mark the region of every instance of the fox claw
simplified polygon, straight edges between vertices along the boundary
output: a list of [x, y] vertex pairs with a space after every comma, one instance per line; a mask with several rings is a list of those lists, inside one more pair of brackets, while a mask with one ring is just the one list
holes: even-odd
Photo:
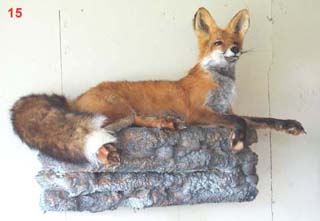
[[180, 120], [181, 119], [177, 119], [173, 120], [173, 122], [175, 130], [182, 130], [187, 128], [186, 123], [185, 122]]

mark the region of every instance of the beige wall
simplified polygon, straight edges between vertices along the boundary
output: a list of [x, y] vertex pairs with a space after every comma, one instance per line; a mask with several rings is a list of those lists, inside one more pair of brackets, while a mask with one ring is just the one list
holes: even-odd
[[[68, 1], [15, 1], [3, 0], [0, 5], [0, 127], [1, 141], [0, 170], [2, 177], [0, 184], [1, 194], [0, 207], [2, 220], [25, 218], [32, 220], [96, 220], [189, 220], [262, 220], [289, 221], [320, 221], [320, 136], [318, 132], [320, 120], [320, 42], [320, 15], [318, 11], [320, 2], [315, 0], [146, 0]], [[300, 119], [308, 132], [307, 136], [294, 137], [272, 132], [270, 142], [268, 130], [259, 132], [260, 142], [253, 148], [259, 155], [258, 173], [260, 177], [259, 186], [260, 193], [254, 202], [239, 204], [212, 204], [163, 208], [154, 208], [136, 212], [126, 209], [96, 214], [82, 213], [42, 213], [38, 206], [40, 190], [33, 177], [39, 167], [35, 155], [13, 135], [9, 120], [8, 109], [17, 98], [30, 92], [64, 92], [66, 96], [74, 97], [89, 87], [103, 80], [178, 79], [194, 64], [197, 54], [197, 49], [191, 23], [194, 12], [201, 6], [207, 7], [219, 23], [223, 25], [240, 9], [247, 7], [251, 11], [252, 25], [247, 37], [245, 47], [254, 51], [243, 57], [238, 66], [237, 76], [238, 96], [235, 106], [236, 111], [241, 114], [269, 116]], [[19, 19], [10, 19], [6, 10], [13, 6], [23, 8], [23, 17]], [[62, 60], [62, 76], [60, 68], [59, 25], [58, 10], [61, 14]]]

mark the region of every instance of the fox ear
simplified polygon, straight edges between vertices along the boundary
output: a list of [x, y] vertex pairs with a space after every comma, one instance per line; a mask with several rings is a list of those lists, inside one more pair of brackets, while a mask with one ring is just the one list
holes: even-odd
[[214, 20], [207, 9], [206, 9], [202, 7], [200, 8], [199, 8], [194, 17], [193, 23], [195, 31], [199, 38], [201, 36], [206, 37], [210, 36], [210, 34], [213, 30], [217, 29], [217, 26]]
[[242, 36], [243, 38], [249, 28], [250, 24], [250, 20], [249, 11], [246, 9], [244, 9], [240, 11], [232, 18], [227, 27], [232, 33], [238, 33]]

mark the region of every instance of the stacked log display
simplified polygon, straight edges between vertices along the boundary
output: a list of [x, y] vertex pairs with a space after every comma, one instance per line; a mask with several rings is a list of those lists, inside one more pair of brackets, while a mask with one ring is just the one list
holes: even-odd
[[[77, 165], [58, 161], [40, 153], [39, 158], [42, 164], [42, 169], [36, 177], [43, 190], [40, 205], [44, 211], [84, 211], [97, 212], [115, 209], [119, 207], [127, 207], [138, 209], [147, 207], [166, 206], [188, 204], [249, 201], [254, 200], [258, 192], [256, 187], [258, 180], [256, 172], [257, 155], [247, 146], [240, 153], [233, 153], [231, 149], [231, 129], [221, 128], [204, 128], [192, 126], [180, 131], [173, 131], [150, 128], [125, 128], [117, 134], [118, 140], [116, 146], [120, 153], [121, 164], [108, 167], [87, 164]], [[248, 145], [257, 142], [256, 131], [250, 131], [248, 138]]]

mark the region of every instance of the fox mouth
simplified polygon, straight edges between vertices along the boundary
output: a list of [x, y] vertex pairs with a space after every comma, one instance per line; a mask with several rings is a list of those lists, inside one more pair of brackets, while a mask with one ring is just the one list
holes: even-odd
[[239, 58], [239, 56], [235, 56], [237, 55], [233, 56], [229, 56], [224, 58], [228, 61], [226, 62], [232, 63], [236, 62]]

